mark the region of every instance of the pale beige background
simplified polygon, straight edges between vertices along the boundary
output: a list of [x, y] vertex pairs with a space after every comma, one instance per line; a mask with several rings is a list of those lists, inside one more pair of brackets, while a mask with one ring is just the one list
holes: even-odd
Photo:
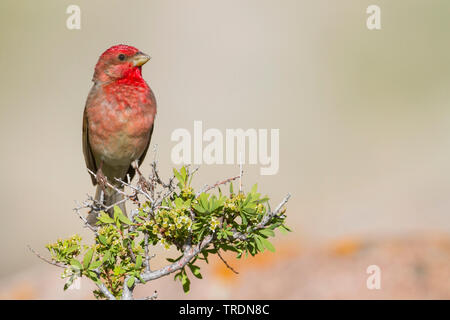
[[[79, 219], [71, 212], [75, 201], [94, 191], [85, 169], [81, 146], [81, 120], [86, 96], [90, 88], [93, 68], [100, 53], [111, 45], [122, 43], [134, 45], [154, 58], [143, 68], [143, 75], [155, 92], [159, 109], [152, 143], [158, 143], [162, 174], [170, 173], [171, 132], [178, 127], [192, 129], [194, 120], [203, 120], [204, 128], [280, 128], [280, 170], [276, 176], [259, 176], [259, 166], [246, 167], [246, 187], [258, 182], [261, 189], [278, 201], [289, 191], [293, 196], [289, 205], [288, 220], [297, 232], [286, 238], [294, 243], [300, 239], [317, 242], [350, 234], [382, 237], [386, 235], [425, 231], [449, 233], [450, 229], [450, 40], [450, 1], [385, 1], [216, 0], [102, 1], [33, 1], [1, 0], [0, 5], [0, 125], [1, 175], [0, 276], [5, 277], [41, 262], [26, 250], [27, 243], [42, 251], [46, 242], [80, 232]], [[203, 166], [198, 183], [210, 182], [238, 172], [235, 166]], [[365, 25], [366, 6], [377, 3], [382, 9], [382, 31], [368, 31]], [[82, 30], [66, 30], [66, 6], [78, 3], [82, 11]]]

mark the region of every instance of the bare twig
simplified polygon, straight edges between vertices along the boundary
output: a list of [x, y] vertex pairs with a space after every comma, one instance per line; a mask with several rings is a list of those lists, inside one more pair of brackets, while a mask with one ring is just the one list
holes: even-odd
[[92, 231], [97, 235], [97, 228], [89, 224], [89, 223], [85, 217], [80, 213], [80, 210], [84, 208], [88, 208], [91, 206], [83, 205], [83, 206], [77, 203], [77, 207], [73, 209], [79, 217], [83, 222], [85, 227], [89, 228]]
[[145, 297], [139, 300], [156, 300], [158, 296], [158, 294], [156, 290], [155, 290], [153, 294], [153, 295], [146, 297]]
[[42, 256], [29, 245], [27, 245], [27, 246], [32, 253], [33, 253], [39, 258], [45, 262], [58, 267], [62, 268], [66, 268], [67, 266], [61, 263], [55, 262], [57, 261], [50, 260]]
[[144, 237], [144, 241], [145, 259], [145, 267], [147, 272], [149, 272], [151, 271], [150, 266], [149, 246], [149, 237], [148, 233], [145, 233]]
[[233, 273], [238, 274], [240, 273], [238, 272], [230, 266], [227, 262], [222, 256], [219, 251], [218, 249], [217, 252], [217, 253], [219, 257], [229, 270], [230, 269]]
[[240, 175], [239, 175], [220, 181], [216, 182], [214, 185], [210, 186], [206, 185], [198, 192], [197, 193], [195, 197], [199, 197], [201, 193], [207, 192], [221, 185], [228, 183], [237, 179], [240, 178]]
[[164, 188], [168, 188], [169, 187], [169, 183], [164, 183], [162, 179], [160, 178], [158, 169], [157, 168], [157, 162], [155, 161], [154, 160], [151, 164], [154, 178], [156, 179], [154, 180]]
[[261, 221], [257, 226], [258, 227], [262, 227], [266, 225], [275, 215], [278, 215], [282, 208], [289, 200], [291, 196], [291, 195], [289, 192], [276, 208], [274, 211], [267, 213], [266, 214]]
[[[128, 187], [133, 190], [139, 193], [140, 194], [144, 195], [150, 202], [154, 202], [153, 201], [152, 197], [139, 186], [140, 187], [136, 187], [130, 183], [124, 182], [123, 180], [116, 178], [115, 177], [115, 181], [119, 182], [122, 185]], [[127, 196], [128, 198], [128, 195]]]
[[240, 170], [239, 171], [239, 193], [243, 192], [242, 191], [242, 178], [243, 174], [242, 157], [242, 152], [240, 152], [239, 155], [240, 159], [239, 162], [240, 160], [239, 166]]
[[97, 286], [102, 293], [110, 300], [116, 300], [115, 296], [110, 292], [104, 284], [100, 282], [101, 283], [96, 283]]

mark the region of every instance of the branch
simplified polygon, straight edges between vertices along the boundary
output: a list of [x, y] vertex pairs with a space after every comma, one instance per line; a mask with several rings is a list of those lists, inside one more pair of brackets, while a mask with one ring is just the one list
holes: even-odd
[[[127, 194], [122, 190], [121, 190], [116, 186], [112, 184], [108, 181], [106, 179], [105, 185], [106, 185], [111, 188], [118, 192], [118, 193], [123, 195], [124, 196], [128, 198], [130, 198], [131, 197]], [[89, 173], [95, 177], [97, 180], [97, 175], [92, 170], [88, 169], [87, 169]], [[121, 181], [120, 179], [119, 181]]]
[[58, 267], [63, 268], [65, 269], [67, 266], [61, 263], [51, 260], [48, 259], [42, 256], [29, 245], [27, 245], [27, 246], [32, 253], [33, 253], [39, 258], [45, 262]]
[[141, 276], [144, 281], [148, 281], [157, 279], [167, 275], [185, 267], [192, 259], [196, 256], [206, 247], [210, 244], [213, 239], [213, 235], [212, 234], [205, 237], [202, 242], [193, 248], [192, 247], [184, 252], [183, 257], [179, 260], [167, 266], [155, 271], [149, 272], [144, 272]]
[[242, 191], [242, 179], [243, 173], [242, 158], [242, 154], [241, 152], [239, 153], [240, 157], [240, 161], [239, 168], [240, 166], [239, 177], [239, 193], [243, 192]]
[[240, 273], [238, 272], [230, 266], [227, 262], [222, 256], [219, 251], [218, 249], [217, 252], [217, 253], [219, 257], [229, 270], [230, 269], [233, 273], [238, 274]]
[[112, 294], [102, 282], [98, 283], [96, 283], [97, 286], [102, 293], [110, 300], [116, 300], [115, 296]]
[[257, 226], [257, 228], [261, 228], [265, 226], [275, 215], [278, 215], [282, 208], [289, 200], [291, 196], [291, 195], [289, 192], [282, 201], [276, 208], [275, 210], [265, 215], [261, 221]]
[[170, 188], [168, 187], [172, 184], [170, 182], [166, 184], [166, 183], [163, 182], [159, 175], [159, 172], [156, 166], [157, 166], [157, 163], [155, 159], [151, 164], [152, 169], [154, 178], [156, 179], [154, 180], [164, 188]]
[[267, 213], [265, 215], [262, 219], [260, 223], [259, 223], [253, 228], [248, 228], [246, 233], [239, 232], [235, 230], [231, 230], [234, 232], [233, 237], [233, 238], [238, 239], [244, 241], [247, 239], [248, 235], [249, 232], [257, 230], [264, 228], [267, 223], [275, 216], [279, 214], [282, 208], [289, 200], [291, 196], [291, 195], [289, 192], [276, 208], [275, 210]]
[[79, 217], [83, 222], [84, 223], [84, 227], [86, 227], [88, 228], [96, 234], [94, 235], [98, 235], [97, 230], [97, 228], [91, 225], [87, 220], [80, 212], [81, 209], [86, 208], [92, 208], [86, 204], [83, 206], [82, 206], [77, 203], [75, 204], [79, 205], [77, 207], [73, 209]]
[[[154, 280], [167, 275], [185, 267], [192, 259], [196, 256], [206, 247], [210, 244], [213, 239], [214, 235], [212, 234], [205, 237], [201, 243], [194, 247], [184, 251], [183, 257], [179, 260], [167, 266], [155, 271], [149, 272], [144, 272], [141, 276], [144, 281]], [[267, 214], [268, 218], [264, 217], [260, 224], [257, 225], [255, 229], [263, 228], [270, 220], [270, 218], [279, 213], [281, 209], [288, 201], [291, 196], [289, 193], [277, 207], [274, 211]], [[235, 231], [233, 237], [237, 239], [243, 240], [247, 239], [247, 234], [243, 234]], [[239, 176], [233, 178], [237, 179]]]
[[150, 272], [150, 259], [151, 259], [149, 255], [149, 236], [147, 232], [146, 232], [144, 236], [144, 241], [145, 259], [145, 267], [147, 272]]
[[122, 300], [133, 300], [133, 292], [135, 285], [135, 284], [130, 288], [129, 288], [127, 283], [130, 278], [130, 276], [126, 276], [124, 280], [123, 287]]
[[[145, 196], [149, 201], [153, 203], [153, 200], [151, 196], [140, 187], [136, 187], [134, 186], [130, 183], [124, 182], [123, 180], [116, 178], [115, 177], [115, 181], [119, 182], [121, 185], [126, 186], [135, 191]], [[127, 197], [129, 197], [128, 194]]]
[[156, 290], [155, 290], [153, 295], [151, 296], [149, 296], [138, 300], [156, 300], [158, 296], [158, 294]]
[[200, 195], [201, 194], [217, 187], [224, 184], [228, 183], [237, 179], [241, 177], [241, 175], [238, 175], [221, 181], [216, 182], [215, 184], [211, 186], [205, 185], [195, 196], [195, 198], [198, 198]]

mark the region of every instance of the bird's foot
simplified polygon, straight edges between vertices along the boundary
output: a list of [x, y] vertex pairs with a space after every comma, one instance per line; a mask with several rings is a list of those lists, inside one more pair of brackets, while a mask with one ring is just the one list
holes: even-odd
[[145, 178], [139, 169], [138, 160], [135, 160], [131, 165], [135, 170], [139, 177], [138, 184], [143, 191], [145, 192], [149, 192], [153, 193], [153, 187]]
[[96, 179], [98, 184], [101, 188], [102, 189], [104, 194], [106, 194], [106, 191], [107, 179], [103, 173], [100, 167], [97, 171], [96, 175]]

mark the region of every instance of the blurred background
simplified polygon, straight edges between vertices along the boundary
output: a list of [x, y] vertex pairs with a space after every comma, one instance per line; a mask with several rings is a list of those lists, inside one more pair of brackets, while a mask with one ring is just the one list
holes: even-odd
[[[63, 292], [60, 271], [42, 262], [27, 250], [27, 244], [46, 255], [45, 243], [77, 233], [89, 240], [90, 236], [72, 210], [76, 200], [81, 201], [94, 191], [85, 167], [81, 144], [82, 114], [97, 59], [106, 48], [119, 43], [130, 44], [151, 55], [152, 59], [143, 69], [143, 75], [155, 93], [158, 103], [158, 112], [152, 144], [157, 144], [161, 173], [167, 177], [171, 171], [170, 152], [175, 143], [169, 140], [173, 130], [184, 127], [193, 133], [193, 120], [203, 120], [203, 129], [280, 129], [280, 170], [275, 176], [259, 176], [259, 165], [245, 165], [244, 187], [250, 188], [257, 181], [261, 191], [270, 195], [274, 206], [289, 192], [293, 193], [288, 208], [288, 223], [295, 232], [275, 240], [277, 252], [239, 262], [229, 255], [227, 261], [241, 273], [235, 276], [218, 260], [204, 267], [204, 280], [193, 280], [191, 293], [186, 296], [170, 276], [138, 289], [138, 295], [158, 290], [160, 299], [232, 299], [427, 298], [450, 299], [450, 221], [450, 40], [450, 1], [314, 0], [191, 0], [112, 1], [54, 0], [33, 1], [1, 0], [0, 5], [0, 141], [2, 177], [0, 196], [2, 203], [0, 231], [0, 299], [88, 299], [93, 285], [83, 280], [80, 289]], [[239, 167], [231, 165], [203, 165], [197, 177], [197, 186], [236, 174]], [[66, 29], [66, 9], [71, 3], [81, 7], [81, 30]], [[366, 8], [372, 4], [380, 5], [382, 30], [368, 31]], [[380, 266], [382, 274], [381, 290], [368, 290], [366, 268], [374, 264]], [[157, 263], [164, 264], [164, 254], [157, 249]], [[148, 173], [151, 156], [147, 158], [142, 170]]]

